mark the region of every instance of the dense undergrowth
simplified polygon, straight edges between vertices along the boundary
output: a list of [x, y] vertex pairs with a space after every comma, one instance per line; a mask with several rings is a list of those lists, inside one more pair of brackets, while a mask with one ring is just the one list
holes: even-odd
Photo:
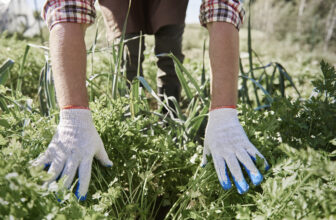
[[[59, 120], [47, 49], [28, 44], [13, 38], [1, 38], [0, 75], [0, 219], [7, 219], [228, 219], [336, 219], [336, 83], [336, 69], [322, 61], [320, 74], [315, 73], [312, 84], [300, 75], [290, 75], [280, 63], [274, 62], [264, 65], [252, 48], [251, 27], [248, 33], [247, 57], [241, 59], [238, 108], [240, 120], [250, 140], [262, 153], [271, 165], [271, 169], [264, 175], [265, 179], [260, 186], [251, 188], [247, 194], [239, 195], [234, 188], [226, 192], [220, 186], [212, 162], [202, 169], [200, 165], [203, 136], [209, 104], [209, 75], [201, 60], [192, 61], [187, 59], [184, 64], [174, 63], [183, 88], [183, 99], [181, 104], [167, 110], [169, 114], [163, 114], [152, 105], [165, 106], [154, 93], [156, 67], [151, 60], [143, 65], [147, 76], [131, 82], [125, 82], [120, 61], [122, 45], [113, 45], [107, 48], [97, 48], [97, 39], [93, 39], [88, 52], [88, 73], [87, 84], [95, 125], [114, 164], [113, 168], [105, 168], [95, 161], [88, 196], [86, 202], [78, 202], [71, 190], [62, 190], [62, 180], [47, 189], [42, 187], [46, 174], [40, 170], [31, 168], [30, 162], [46, 149], [53, 135]], [[302, 88], [295, 88], [295, 82], [305, 83], [304, 88], [315, 88], [310, 97], [302, 96]], [[130, 91], [125, 83], [131, 83]], [[146, 58], [151, 52], [145, 51]], [[99, 36], [97, 27], [95, 36]]]
[[[103, 96], [90, 103], [97, 129], [114, 164], [113, 168], [104, 168], [95, 162], [87, 202], [79, 203], [71, 192], [58, 189], [57, 184], [53, 185], [49, 191], [41, 187], [45, 174], [30, 167], [29, 162], [45, 149], [52, 137], [57, 121], [57, 111], [53, 111], [49, 117], [44, 117], [23, 105], [15, 113], [2, 111], [0, 125], [0, 215], [6, 219], [14, 218], [35, 219], [81, 219], [85, 217], [89, 219], [117, 218], [122, 219], [153, 219], [172, 218], [185, 219], [262, 218], [295, 218], [333, 218], [336, 214], [336, 206], [335, 117], [335, 86], [336, 74], [333, 68], [322, 62], [322, 76], [314, 82], [315, 90], [311, 98], [304, 100], [276, 97], [270, 108], [262, 111], [256, 111], [243, 104], [239, 108], [241, 121], [250, 139], [262, 152], [272, 165], [271, 170], [265, 174], [265, 181], [258, 187], [253, 188], [245, 195], [241, 196], [234, 190], [224, 191], [219, 184], [212, 163], [203, 168], [199, 167], [202, 146], [194, 139], [179, 135], [179, 129], [174, 129], [156, 114], [140, 113], [132, 118], [130, 107], [130, 98], [121, 98], [110, 100]], [[26, 103], [27, 97], [18, 97], [18, 103]], [[2, 97], [9, 92], [5, 87], [1, 86]]]

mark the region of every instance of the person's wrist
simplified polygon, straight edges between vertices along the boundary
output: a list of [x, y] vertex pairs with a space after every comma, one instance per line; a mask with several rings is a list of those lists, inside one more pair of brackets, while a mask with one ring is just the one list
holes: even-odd
[[218, 123], [224, 123], [229, 124], [239, 122], [238, 118], [238, 114], [236, 109], [232, 108], [220, 108], [216, 109], [210, 110], [209, 115], [209, 122], [217, 124]]
[[83, 109], [90, 110], [88, 106], [80, 105], [65, 105], [67, 106], [62, 106], [61, 108], [62, 110], [67, 109]]
[[236, 109], [236, 105], [220, 105], [216, 106], [211, 106], [210, 111], [221, 109]]
[[60, 125], [63, 126], [69, 126], [84, 127], [88, 127], [93, 125], [93, 121], [91, 111], [88, 109], [61, 109], [60, 114]]

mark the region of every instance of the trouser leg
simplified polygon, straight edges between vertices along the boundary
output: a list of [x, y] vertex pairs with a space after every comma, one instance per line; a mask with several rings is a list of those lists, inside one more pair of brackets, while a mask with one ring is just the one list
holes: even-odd
[[[139, 34], [126, 34], [124, 39], [128, 41], [126, 43], [125, 41], [124, 50], [124, 57], [122, 63], [123, 67], [126, 61], [126, 67], [125, 65], [126, 71], [126, 75], [128, 80], [131, 81], [137, 76], [138, 66], [139, 63], [140, 65], [140, 75], [143, 76], [142, 64], [144, 60], [144, 55], [143, 53], [145, 49], [144, 40], [144, 36], [142, 36], [141, 49], [140, 53], [140, 57], [139, 58], [140, 36]], [[138, 59], [140, 58], [140, 64], [138, 60]], [[131, 39], [134, 38], [136, 39]]]
[[[155, 53], [156, 55], [164, 53], [168, 53], [172, 52], [182, 63], [184, 58], [182, 51], [182, 37], [184, 30], [185, 24], [181, 24], [179, 25], [168, 25], [161, 28], [155, 34]], [[168, 96], [174, 96], [178, 102], [180, 100], [181, 86], [175, 71], [174, 63], [172, 59], [168, 57], [158, 57], [158, 61], [157, 63], [159, 70], [158, 69], [157, 79], [158, 93], [162, 100], [163, 94], [165, 94]]]

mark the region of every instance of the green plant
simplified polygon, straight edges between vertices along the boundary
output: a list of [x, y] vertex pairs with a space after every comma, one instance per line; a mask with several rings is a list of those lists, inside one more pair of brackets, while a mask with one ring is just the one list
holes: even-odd
[[303, 101], [299, 99], [295, 100], [290, 99], [281, 99], [277, 102], [275, 102], [272, 108], [276, 113], [281, 121], [279, 130], [281, 135], [282, 141], [293, 146], [310, 146], [314, 148], [320, 148], [329, 151], [335, 150], [335, 146], [331, 142], [336, 136], [336, 126], [335, 122], [336, 108], [336, 104], [335, 100], [336, 94], [336, 69], [323, 61], [322, 60], [321, 65], [322, 76], [312, 82], [315, 88], [310, 98]]
[[[16, 45], [14, 39], [6, 39], [2, 45], [18, 48], [12, 56], [0, 54], [3, 63], [0, 69], [0, 216], [5, 219], [175, 219], [223, 219], [228, 218], [259, 219], [336, 218], [335, 204], [335, 169], [335, 116], [336, 76], [335, 69], [324, 62], [321, 63], [322, 75], [313, 81], [314, 93], [310, 98], [295, 96], [300, 88], [293, 84], [298, 77], [290, 74], [277, 61], [266, 65], [252, 47], [252, 30], [248, 30], [248, 62], [241, 61], [239, 117], [248, 137], [267, 159], [272, 166], [269, 172], [263, 174], [265, 179], [261, 186], [253, 187], [245, 196], [238, 195], [235, 190], [224, 191], [220, 186], [212, 162], [204, 168], [199, 167], [202, 150], [203, 134], [210, 102], [209, 97], [210, 85], [205, 62], [200, 60], [182, 64], [171, 54], [161, 54], [174, 60], [176, 71], [183, 87], [183, 100], [180, 106], [174, 98], [166, 97], [161, 101], [150, 85], [154, 85], [154, 78], [138, 76], [132, 83], [126, 80], [120, 63], [121, 44], [100, 48], [98, 26], [94, 30], [93, 44], [88, 48], [89, 68], [87, 83], [95, 125], [114, 164], [112, 168], [105, 168], [94, 161], [88, 200], [82, 204], [78, 202], [72, 192], [76, 182], [69, 191], [62, 189], [62, 179], [48, 190], [42, 187], [46, 174], [30, 167], [30, 162], [47, 148], [58, 122], [58, 113], [48, 55], [42, 60], [40, 51], [48, 52], [48, 48], [20, 42]], [[32, 47], [38, 47], [37, 56], [32, 56]], [[174, 102], [174, 108], [167, 105], [168, 101]], [[159, 108], [153, 107], [154, 102], [158, 103]], [[167, 109], [167, 114], [162, 113], [162, 108]], [[203, 43], [203, 56], [206, 47]], [[34, 90], [28, 87], [35, 84]], [[32, 77], [29, 72], [37, 73]]]

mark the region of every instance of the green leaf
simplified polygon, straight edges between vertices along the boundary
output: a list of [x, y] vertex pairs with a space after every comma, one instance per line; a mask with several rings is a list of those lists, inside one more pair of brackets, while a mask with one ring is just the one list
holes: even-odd
[[246, 76], [242, 75], [239, 77], [242, 77], [252, 81], [259, 89], [261, 89], [266, 96], [267, 99], [269, 103], [272, 103], [273, 102], [273, 98], [271, 96], [263, 86], [255, 80]]
[[25, 51], [23, 57], [23, 58], [21, 63], [19, 72], [18, 77], [16, 89], [16, 93], [21, 92], [22, 81], [24, 80], [22, 80], [24, 69], [24, 68], [26, 61], [27, 57], [30, 47], [29, 45], [26, 45]]
[[9, 71], [12, 67], [14, 65], [14, 61], [10, 59], [7, 60], [1, 65], [0, 70], [0, 85], [4, 85], [7, 81], [9, 76]]
[[8, 122], [6, 122], [8, 121], [4, 119], [0, 119], [0, 126], [2, 126], [6, 128], [9, 128], [10, 126]]
[[169, 54], [160, 54], [155, 56], [160, 57], [169, 57], [173, 60], [175, 68], [176, 74], [181, 84], [181, 85], [185, 92], [187, 97], [187, 100], [190, 101], [193, 97], [192, 93], [187, 81], [186, 80], [183, 73], [183, 66], [175, 56], [171, 53]]
[[299, 96], [300, 96], [300, 94], [293, 81], [291, 77], [286, 70], [281, 64], [276, 62], [275, 64], [279, 71], [281, 75], [282, 75], [289, 81], [291, 85], [296, 91]]
[[142, 84], [145, 88], [157, 101], [159, 103], [166, 108], [167, 111], [171, 112], [170, 108], [163, 102], [161, 100], [158, 96], [154, 91], [143, 77], [139, 76], [137, 76], [137, 78]]
[[[203, 102], [205, 98], [200, 87], [195, 79], [195, 77], [190, 74], [190, 73], [176, 57], [171, 52], [168, 56], [172, 58], [174, 62], [175, 66], [176, 64], [181, 71], [182, 69], [182, 74], [184, 74], [186, 75], [189, 81], [194, 87], [201, 98]], [[201, 81], [205, 80], [205, 75], [203, 77], [203, 74], [205, 74], [205, 71], [202, 73], [202, 77]], [[181, 75], [183, 76], [185, 75]]]
[[117, 65], [115, 67], [112, 83], [112, 97], [114, 100], [117, 96], [118, 81], [118, 77], [120, 73], [121, 65], [123, 57], [124, 47], [125, 42], [124, 42], [126, 31], [128, 18], [129, 16], [131, 5], [131, 1], [130, 1], [127, 12], [123, 27], [118, 48], [118, 54], [116, 62]]

